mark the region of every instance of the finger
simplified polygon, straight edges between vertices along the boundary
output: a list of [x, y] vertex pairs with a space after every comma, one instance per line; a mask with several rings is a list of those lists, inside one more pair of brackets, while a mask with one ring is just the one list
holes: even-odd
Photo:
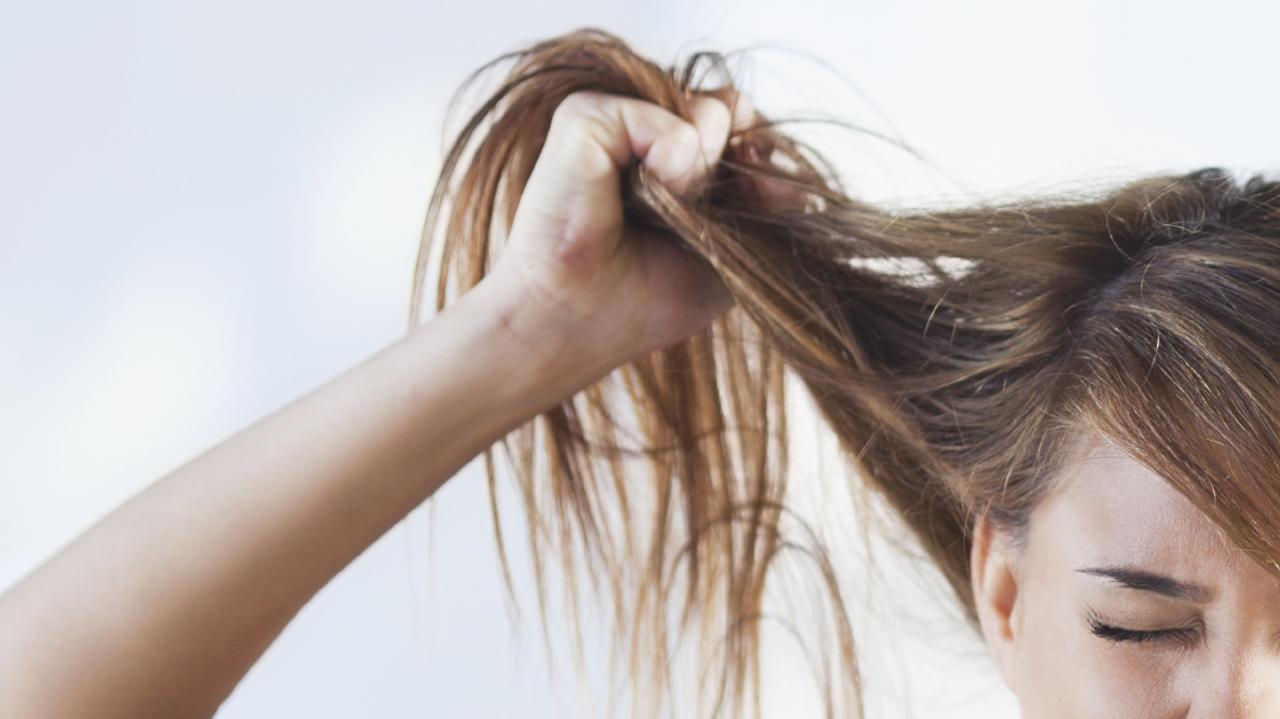
[[806, 209], [809, 205], [808, 195], [783, 180], [772, 178], [757, 178], [754, 185], [763, 203], [770, 208], [792, 211], [800, 211]]
[[[730, 107], [733, 118], [731, 131], [733, 135], [728, 144], [753, 164], [757, 165], [770, 163], [775, 149], [775, 144], [770, 133], [761, 131], [763, 120], [748, 97], [732, 87], [702, 91], [723, 101]], [[806, 196], [784, 180], [757, 176], [752, 183], [762, 202], [771, 207], [799, 211], [807, 206]]]
[[687, 122], [655, 106], [651, 106], [676, 119], [666, 133], [657, 138], [644, 156], [644, 164], [656, 174], [663, 183], [679, 194], [690, 195], [700, 190], [718, 162], [727, 141], [730, 124], [729, 108], [715, 97], [694, 97], [690, 106], [691, 121]]
[[730, 107], [732, 115], [731, 138], [728, 144], [736, 149], [742, 146], [742, 151], [750, 153], [754, 161], [762, 157], [767, 158], [774, 148], [771, 136], [761, 130], [764, 120], [756, 110], [749, 97], [732, 87], [701, 91], [718, 98]]
[[732, 87], [726, 87], [700, 91], [702, 93], [716, 98], [723, 102], [730, 108], [732, 118], [731, 133], [739, 133], [751, 126], [758, 118], [753, 105], [748, 97]]
[[691, 105], [694, 126], [698, 130], [701, 141], [698, 149], [700, 156], [691, 168], [689, 176], [679, 190], [684, 194], [689, 195], [695, 194], [703, 189], [720, 160], [729, 137], [731, 125], [731, 113], [729, 107], [722, 101], [711, 96], [699, 95], [694, 98]]
[[[594, 91], [578, 91], [567, 96], [555, 110], [546, 143], [558, 146], [556, 152], [542, 154], [539, 159], [556, 166], [545, 172], [574, 178], [581, 184], [574, 189], [582, 196], [603, 198], [617, 194], [620, 169], [625, 169], [633, 158], [639, 158], [662, 182], [678, 192], [683, 192], [691, 181], [707, 174], [710, 157], [718, 157], [724, 144], [717, 140], [714, 104], [695, 103], [697, 126], [655, 104], [633, 98]], [[722, 104], [719, 111], [724, 117], [722, 134], [727, 135], [728, 111]]]

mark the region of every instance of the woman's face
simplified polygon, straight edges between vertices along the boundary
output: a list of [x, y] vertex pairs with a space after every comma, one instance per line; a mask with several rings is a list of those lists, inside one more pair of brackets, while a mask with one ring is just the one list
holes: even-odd
[[1088, 458], [1069, 469], [1033, 513], [1022, 552], [1009, 548], [1005, 537], [982, 521], [973, 548], [973, 579], [983, 631], [1003, 678], [1018, 698], [1025, 719], [1082, 718], [1170, 719], [1176, 717], [1280, 717], [1280, 584], [1221, 536], [1215, 525], [1167, 483], [1114, 446], [1095, 440]]

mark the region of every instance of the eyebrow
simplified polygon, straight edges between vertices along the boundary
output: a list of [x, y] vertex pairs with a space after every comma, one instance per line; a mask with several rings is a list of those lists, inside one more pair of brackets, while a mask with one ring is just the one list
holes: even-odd
[[1154, 593], [1177, 600], [1187, 601], [1202, 604], [1207, 603], [1214, 593], [1205, 586], [1181, 581], [1153, 572], [1130, 566], [1100, 566], [1082, 568], [1075, 570], [1083, 573], [1108, 578], [1126, 588]]

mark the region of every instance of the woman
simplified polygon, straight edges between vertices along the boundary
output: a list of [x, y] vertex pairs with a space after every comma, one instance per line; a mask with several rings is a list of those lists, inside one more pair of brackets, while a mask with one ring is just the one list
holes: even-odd
[[[531, 464], [518, 465], [533, 526], [549, 515], [574, 528], [619, 597], [656, 578], [618, 611], [636, 619], [626, 640], [661, 659], [654, 618], [677, 591], [662, 579], [681, 560], [689, 565], [685, 616], [730, 623], [726, 668], [712, 710], [740, 706], [756, 634], [738, 628], [759, 616], [765, 569], [780, 543], [783, 483], [765, 459], [782, 451], [764, 439], [704, 445], [701, 440], [776, 427], [781, 358], [802, 377], [865, 482], [897, 510], [951, 584], [1028, 718], [1280, 716], [1280, 589], [1275, 562], [1280, 534], [1280, 391], [1275, 372], [1280, 339], [1280, 189], [1255, 179], [1241, 188], [1216, 171], [1137, 182], [1097, 200], [891, 215], [848, 199], [781, 135], [752, 134], [760, 119], [733, 90], [670, 94], [688, 83], [654, 71], [606, 36], [578, 33], [530, 49], [516, 75], [554, 67], [573, 82], [507, 87], [504, 120], [477, 150], [451, 216], [455, 271], [471, 280], [458, 300], [384, 350], [182, 466], [115, 510], [0, 598], [0, 714], [25, 717], [209, 717], [292, 617], [329, 579], [479, 453], [537, 417], [548, 418], [554, 511], [533, 495]], [[601, 531], [603, 472], [589, 472], [588, 449], [613, 462], [618, 445], [591, 439], [583, 427], [610, 425], [600, 381], [624, 366], [656, 477], [659, 522], [643, 553]], [[483, 263], [501, 175], [514, 197], [506, 245], [493, 268]], [[767, 343], [704, 344], [727, 337], [734, 316], [761, 328]], [[924, 262], [904, 271], [844, 260], [905, 257]], [[742, 381], [718, 388], [708, 348]], [[824, 553], [814, 553], [825, 585], [840, 602]], [[852, 656], [848, 625], [835, 627], [842, 659]], [[857, 671], [846, 661], [846, 685], [858, 689]], [[666, 521], [681, 509], [683, 535]], [[769, 164], [775, 148], [791, 169]]]

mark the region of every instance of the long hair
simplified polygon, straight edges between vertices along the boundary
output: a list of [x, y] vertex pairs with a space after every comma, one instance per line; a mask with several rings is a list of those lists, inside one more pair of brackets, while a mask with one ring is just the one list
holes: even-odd
[[[972, 627], [978, 627], [968, 568], [973, 524], [980, 515], [1018, 536], [1082, 431], [1098, 432], [1167, 480], [1255, 560], [1280, 577], [1280, 367], [1280, 186], [1255, 175], [1242, 184], [1219, 168], [1135, 179], [1098, 193], [1067, 193], [947, 209], [886, 209], [850, 197], [823, 156], [763, 118], [756, 127], [734, 131], [773, 151], [755, 158], [732, 143], [702, 194], [677, 197], [638, 163], [624, 174], [626, 220], [659, 229], [716, 270], [734, 296], [734, 306], [699, 333], [617, 369], [503, 438], [528, 527], [540, 602], [544, 602], [544, 555], [554, 551], [566, 569], [585, 568], [596, 591], [603, 582], [614, 611], [615, 659], [656, 698], [668, 687], [673, 614], [678, 637], [696, 627], [712, 677], [699, 682], [709, 715], [739, 714], [750, 697], [759, 712], [761, 604], [771, 564], [786, 551], [804, 551], [832, 609], [825, 625], [837, 649], [838, 674], [825, 678], [827, 715], [865, 711], [852, 627], [829, 554], [812, 538], [788, 533], [787, 471], [784, 377], [791, 373], [806, 389], [863, 487], [888, 503], [942, 574]], [[417, 324], [435, 236], [444, 235], [435, 277], [437, 310], [479, 281], [495, 257], [560, 100], [576, 90], [594, 90], [640, 98], [688, 119], [690, 94], [705, 62], [723, 69], [724, 55], [705, 51], [668, 70], [644, 59], [606, 31], [587, 27], [499, 57], [467, 79], [503, 61], [514, 63], [503, 83], [470, 117], [447, 152], [428, 210], [414, 279], [410, 326]], [[751, 190], [758, 176], [789, 184], [805, 198], [801, 207], [770, 206]], [[508, 591], [512, 580], [495, 499], [495, 529]], [[491, 447], [483, 453], [493, 499], [495, 468]]]

